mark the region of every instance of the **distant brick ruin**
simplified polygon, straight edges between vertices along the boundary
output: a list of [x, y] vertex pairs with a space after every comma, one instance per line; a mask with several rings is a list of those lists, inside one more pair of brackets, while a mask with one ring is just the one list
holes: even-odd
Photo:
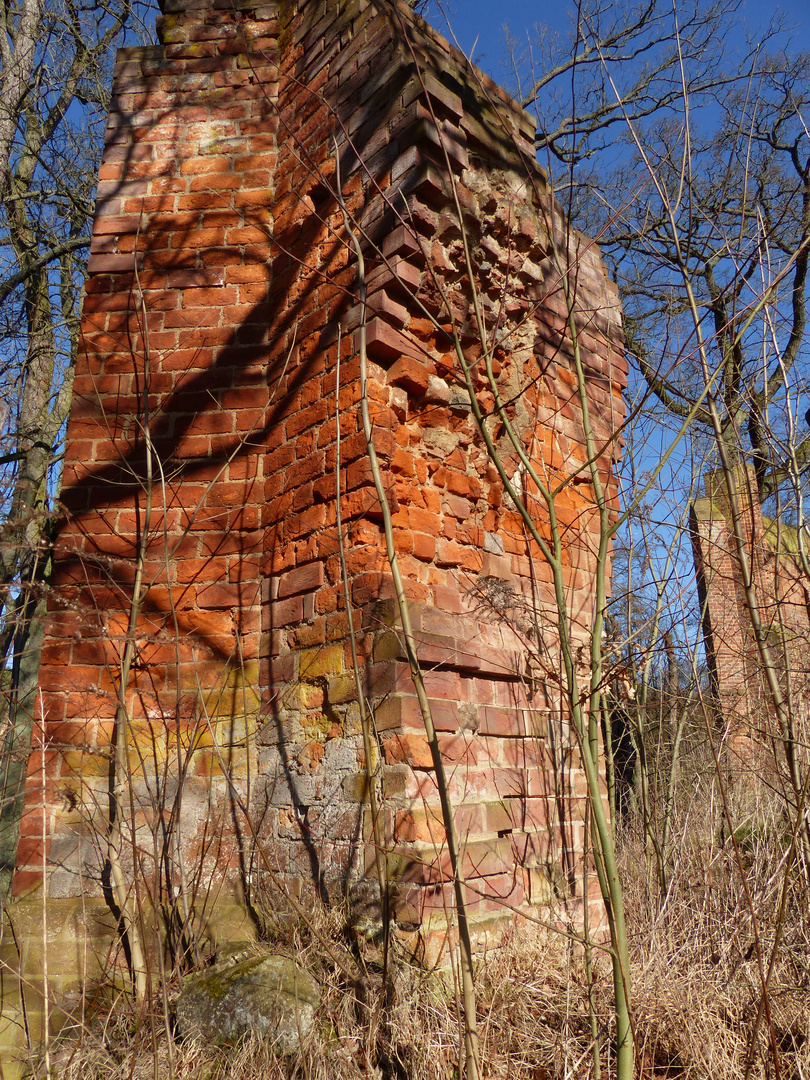
[[[577, 649], [586, 643], [593, 612], [598, 533], [563, 281], [571, 294], [599, 476], [613, 502], [626, 370], [618, 300], [595, 245], [566, 225], [534, 156], [534, 120], [403, 4], [383, 0], [165, 0], [158, 47], [124, 49], [119, 56], [99, 188], [62, 492], [63, 508], [41, 672], [42, 718], [36, 725], [14, 886], [19, 908], [46, 880], [56, 939], [89, 927], [86, 905], [104, 891], [112, 748], [119, 695], [125, 712], [129, 776], [118, 794], [129, 882], [144, 881], [154, 901], [184, 895], [201, 928], [215, 903], [271, 905], [280, 891], [339, 900], [369, 866], [368, 763], [382, 797], [388, 868], [400, 879], [394, 914], [402, 933], [429, 939], [451, 900], [432, 764], [402, 644], [368, 451], [360, 427], [359, 330], [365, 323], [369, 358], [368, 398], [395, 539], [456, 812], [471, 916], [479, 940], [523, 909], [581, 919], [583, 900], [598, 914], [597, 892], [580, 895], [585, 783], [564, 707], [551, 572], [504, 492], [473, 418], [457, 350], [467, 359], [488, 427], [543, 535], [549, 535], [549, 510], [528, 483], [498, 418], [483, 359], [481, 326], [494, 344], [492, 367], [510, 419], [533, 463], [553, 487], [565, 546], [564, 582]], [[375, 708], [375, 762], [365, 762], [349, 636], [355, 630], [363, 689]], [[363, 309], [348, 223], [363, 247], [367, 301]], [[342, 586], [338, 496], [350, 596]], [[129, 642], [132, 664], [122, 694], [120, 673]], [[527, 663], [528, 640], [545, 661]]]
[[[785, 756], [772, 696], [764, 675], [761, 654], [753, 629], [751, 612], [746, 598], [726, 480], [720, 469], [706, 476], [705, 495], [692, 506], [692, 532], [707, 659], [723, 737], [736, 763], [748, 770], [753, 763], [759, 771]], [[799, 553], [797, 531], [785, 523], [764, 517], [752, 472], [739, 468], [735, 473], [737, 517], [744, 555], [750, 569], [753, 592], [767, 647], [772, 655], [780, 688], [793, 719], [807, 723], [810, 694], [810, 583]]]

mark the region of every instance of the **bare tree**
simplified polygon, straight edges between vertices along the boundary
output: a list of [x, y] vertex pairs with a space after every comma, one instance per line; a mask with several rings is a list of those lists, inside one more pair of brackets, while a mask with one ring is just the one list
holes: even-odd
[[[589, 0], [571, 5], [571, 31], [564, 37], [539, 24], [536, 36], [525, 49], [513, 38], [510, 43], [521, 102], [525, 108], [536, 108], [541, 119], [536, 143], [542, 159], [547, 157], [564, 184], [569, 170], [612, 152], [625, 135], [627, 122], [639, 123], [654, 116], [656, 124], [681, 106], [685, 84], [690, 97], [715, 93], [735, 83], [739, 73], [721, 62], [730, 21], [738, 17], [743, 5], [739, 1], [706, 3], [698, 0], [679, 5], [676, 18], [671, 5], [659, 0], [644, 0], [616, 4], [601, 0]], [[609, 67], [617, 81], [617, 93], [606, 90], [605, 69]], [[761, 40], [770, 39], [776, 28], [772, 25], [762, 31]]]
[[[700, 471], [716, 470], [710, 502], [726, 533], [721, 556], [736, 568], [735, 586], [740, 619], [739, 660], [745, 653], [760, 705], [733, 720], [761, 750], [786, 835], [783, 895], [787, 895], [790, 868], [808, 857], [805, 662], [798, 656], [779, 566], [788, 561], [778, 536], [766, 553], [757, 549], [747, 517], [756, 518], [762, 505], [775, 519], [777, 532], [789, 522], [806, 583], [807, 567], [803, 510], [809, 454], [806, 347], [808, 247], [810, 243], [810, 143], [807, 121], [810, 64], [775, 24], [763, 29], [752, 47], [729, 21], [737, 6], [624, 6], [580, 4], [572, 41], [549, 53], [526, 98], [538, 104], [538, 143], [553, 174], [555, 189], [610, 259], [622, 293], [628, 349], [640, 390], [648, 394], [650, 422], [689, 431], [676, 480], [685, 505], [695, 494]], [[626, 590], [625, 657], [634, 696], [627, 722], [638, 754], [637, 787], [645, 842], [654, 850], [664, 899], [668, 893], [667, 846], [686, 712], [661, 702], [669, 717], [671, 762], [664, 762], [662, 812], [651, 812], [652, 775], [649, 761], [650, 675], [655, 639], [675, 697], [676, 647], [662, 613], [682, 602], [684, 615], [677, 637], [686, 650], [701, 611], [690, 590], [682, 596], [661, 575], [657, 595], [640, 632], [631, 625], [642, 609], [631, 583]], [[772, 923], [773, 947], [758, 930], [771, 918], [757, 904], [737, 842], [738, 824], [720, 764], [726, 733], [704, 694], [699, 653], [692, 646], [693, 686], [684, 700], [701, 702], [722, 810], [721, 834], [732, 837], [739, 882], [739, 903], [749, 910], [758, 972], [759, 1004], [749, 1044], [746, 1076], [753, 1066], [760, 1027], [768, 1032], [769, 1052], [777, 1075], [780, 1053], [774, 1034], [769, 988], [784, 929], [783, 910]], [[684, 514], [673, 513], [659, 485], [656, 513], [668, 536], [682, 535]], [[724, 60], [729, 38], [741, 42], [734, 59]], [[641, 484], [653, 462], [648, 458], [641, 467]], [[748, 788], [756, 770], [748, 761]], [[639, 485], [629, 476], [628, 495]], [[762, 570], [770, 557], [769, 582]], [[796, 575], [792, 554], [788, 578]]]
[[0, 422], [0, 662], [10, 674], [7, 726], [0, 770], [0, 880], [7, 887], [14, 858], [21, 786], [29, 747], [48, 562], [48, 537], [58, 482], [59, 445], [71, 396], [71, 377], [78, 340], [78, 318], [106, 112], [110, 68], [115, 48], [132, 24], [137, 5], [130, 0], [93, 4], [64, 0], [25, 0], [3, 6], [0, 52], [0, 382], [3, 401]]
[[[732, 19], [740, 16], [740, 5], [694, 3], [677, 9], [656, 2], [615, 6], [597, 2], [578, 5], [574, 34], [567, 44], [541, 34], [542, 75], [533, 79], [524, 101], [539, 108], [538, 148], [554, 173], [555, 186], [579, 223], [599, 240], [615, 271], [622, 294], [629, 353], [665, 412], [681, 420], [691, 412], [705, 384], [688, 294], [692, 289], [715, 383], [710, 396], [717, 406], [726, 453], [754, 465], [759, 497], [766, 500], [788, 474], [786, 401], [804, 386], [808, 246], [810, 242], [810, 147], [805, 119], [810, 91], [810, 59], [790, 46], [789, 36], [773, 23], [759, 29], [755, 43], [742, 43], [733, 58], [724, 60]], [[711, 408], [707, 399], [695, 414], [696, 426], [712, 438]], [[800, 465], [810, 454], [810, 436], [796, 439], [792, 454]]]

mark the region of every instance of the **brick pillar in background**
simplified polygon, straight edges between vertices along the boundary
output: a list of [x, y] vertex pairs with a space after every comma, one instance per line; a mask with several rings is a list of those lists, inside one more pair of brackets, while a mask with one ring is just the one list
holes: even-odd
[[[752, 763], [768, 772], [774, 765], [774, 745], [780, 748], [775, 756], [783, 768], [783, 752], [772, 698], [767, 685], [747, 603], [736, 541], [727, 485], [721, 469], [706, 475], [706, 496], [694, 502], [691, 512], [691, 528], [707, 658], [724, 737], [735, 760], [750, 777]], [[753, 470], [740, 468], [735, 472], [737, 518], [742, 544], [751, 571], [756, 601], [766, 640], [795, 723], [806, 724], [808, 693], [807, 649], [810, 642], [810, 588], [800, 558], [796, 531], [786, 524], [763, 517]]]
[[[563, 294], [549, 239], [553, 232], [572, 287], [600, 475], [612, 499], [625, 370], [618, 300], [595, 246], [567, 226], [534, 159], [532, 119], [403, 4], [366, 0], [262, 3], [258, 0], [166, 0], [158, 47], [121, 51], [98, 198], [63, 488], [64, 507], [41, 678], [47, 785], [40, 786], [41, 753], [33, 756], [15, 888], [20, 895], [42, 878], [41, 806], [48, 808], [48, 885], [53, 896], [72, 897], [102, 877], [113, 718], [139, 557], [144, 563], [135, 659], [127, 689], [132, 805], [124, 808], [134, 839], [126, 872], [168, 889], [184, 878], [200, 891], [248, 880], [257, 905], [272, 891], [238, 804], [246, 806], [266, 855], [289, 890], [337, 897], [364, 865], [363, 839], [369, 835], [364, 756], [349, 645], [349, 619], [357, 636], [364, 686], [375, 707], [390, 864], [404, 883], [396, 897], [399, 922], [428, 929], [449, 897], [434, 777], [399, 634], [377, 500], [360, 425], [358, 327], [367, 321], [370, 409], [399, 555], [462, 838], [471, 912], [482, 935], [517, 908], [554, 902], [576, 913], [585, 785], [562, 706], [551, 575], [504, 494], [474, 422], [454, 348], [454, 334], [473, 365], [482, 354], [462, 240], [464, 228], [498, 379], [513, 423], [538, 470], [556, 482], [577, 473], [556, 500], [566, 545], [565, 583], [580, 645], [591, 622], [597, 529]], [[358, 303], [357, 267], [336, 195], [337, 176], [366, 260], [367, 308]], [[339, 484], [350, 597], [343, 596], [336, 513]], [[511, 476], [519, 462], [494, 418], [491, 426]], [[546, 534], [549, 512], [525, 483], [523, 496]], [[479, 362], [475, 382], [482, 408], [492, 410], [492, 395]]]

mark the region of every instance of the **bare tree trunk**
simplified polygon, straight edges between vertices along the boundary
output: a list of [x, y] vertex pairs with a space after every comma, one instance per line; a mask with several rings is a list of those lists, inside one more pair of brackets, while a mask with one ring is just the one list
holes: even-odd
[[88, 233], [107, 101], [107, 58], [131, 16], [131, 0], [116, 0], [87, 20], [61, 0], [21, 0], [18, 5], [4, 5], [0, 19], [0, 251], [5, 253], [0, 266], [0, 333], [7, 357], [0, 393], [5, 409], [0, 431], [0, 475], [5, 510], [0, 531], [0, 670], [8, 671], [8, 720], [0, 760], [0, 890], [7, 891], [13, 874], [25, 768], [30, 745], [50, 561], [54, 507], [58, 492], [58, 448], [70, 403], [83, 270], [77, 254], [89, 245]]

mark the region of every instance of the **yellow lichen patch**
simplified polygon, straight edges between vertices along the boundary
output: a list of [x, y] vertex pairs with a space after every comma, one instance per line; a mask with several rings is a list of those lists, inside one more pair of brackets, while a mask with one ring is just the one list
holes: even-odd
[[301, 679], [310, 681], [325, 676], [341, 674], [344, 669], [344, 648], [343, 644], [305, 650], [300, 653], [299, 668]]

